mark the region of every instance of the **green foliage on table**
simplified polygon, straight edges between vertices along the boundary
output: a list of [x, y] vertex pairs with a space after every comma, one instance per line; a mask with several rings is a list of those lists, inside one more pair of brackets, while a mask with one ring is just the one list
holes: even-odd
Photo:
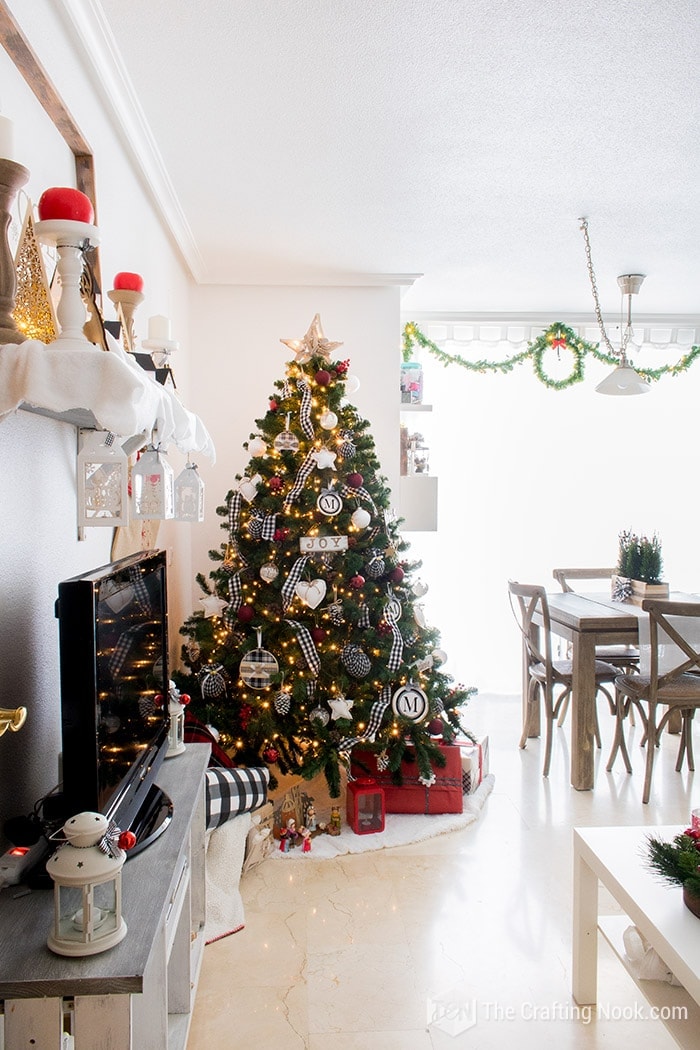
[[684, 887], [695, 895], [700, 894], [700, 855], [698, 839], [693, 836], [690, 829], [674, 837], [670, 843], [653, 836], [648, 837], [648, 862], [651, 869], [664, 880]]
[[628, 530], [620, 532], [619, 541], [619, 553], [617, 571], [620, 576], [651, 584], [661, 583], [663, 566], [660, 541], [656, 533], [652, 537], [640, 536]]

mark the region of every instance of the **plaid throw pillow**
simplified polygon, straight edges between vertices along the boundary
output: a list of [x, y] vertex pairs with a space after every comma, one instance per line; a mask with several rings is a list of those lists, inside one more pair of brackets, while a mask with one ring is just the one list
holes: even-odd
[[207, 830], [215, 829], [237, 815], [257, 808], [267, 801], [267, 788], [269, 780], [269, 770], [265, 767], [249, 767], [232, 769], [210, 768], [205, 771], [206, 781], [206, 790]]

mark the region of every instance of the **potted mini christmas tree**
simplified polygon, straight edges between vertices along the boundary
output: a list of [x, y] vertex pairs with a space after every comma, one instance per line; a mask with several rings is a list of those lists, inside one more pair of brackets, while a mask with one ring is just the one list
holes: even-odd
[[219, 729], [223, 746], [243, 765], [271, 764], [309, 779], [323, 771], [334, 798], [340, 793], [340, 766], [347, 766], [355, 744], [376, 752], [385, 768], [400, 777], [401, 761], [409, 755], [427, 781], [434, 779], [432, 765], [445, 766], [444, 748], [461, 730], [460, 709], [475, 690], [458, 685], [444, 672], [438, 632], [427, 624], [419, 600], [428, 588], [415, 575], [421, 563], [409, 560], [407, 545], [390, 510], [390, 492], [380, 469], [368, 423], [347, 399], [360, 384], [335, 352], [341, 344], [325, 340], [317, 314], [303, 339], [282, 340], [294, 353], [245, 446], [249, 460], [244, 476], [239, 474], [218, 511], [226, 537], [219, 549], [208, 552], [215, 566], [207, 577], [199, 573], [203, 609], [194, 613], [180, 630], [188, 639], [182, 650], [185, 671], [175, 680], [192, 698], [192, 714]]
[[663, 564], [659, 537], [654, 533], [651, 538], [644, 535], [640, 536], [629, 530], [623, 530], [619, 536], [619, 550], [617, 574], [613, 579], [613, 596], [618, 600], [631, 600], [637, 604], [649, 597], [669, 597], [669, 587], [661, 578]]

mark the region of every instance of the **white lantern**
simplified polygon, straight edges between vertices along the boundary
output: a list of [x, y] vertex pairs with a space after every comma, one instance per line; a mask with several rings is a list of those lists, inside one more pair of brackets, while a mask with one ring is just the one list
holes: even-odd
[[115, 527], [128, 524], [128, 458], [113, 434], [105, 431], [81, 430], [82, 447], [78, 457], [77, 477], [78, 493], [78, 526], [92, 526]]
[[153, 445], [148, 445], [132, 470], [132, 484], [133, 516], [138, 519], [172, 519], [174, 514], [174, 473], [163, 453]]
[[189, 694], [181, 694], [174, 682], [169, 681], [169, 706], [170, 724], [168, 738], [168, 748], [165, 758], [171, 758], [181, 754], [187, 749], [184, 740], [185, 708], [190, 701]]
[[85, 956], [99, 953], [119, 943], [126, 936], [127, 928], [121, 914], [121, 871], [127, 855], [108, 835], [108, 820], [103, 814], [86, 811], [73, 817], [62, 826], [66, 840], [47, 862], [46, 869], [54, 883], [54, 927], [46, 942], [52, 951], [62, 956]]
[[186, 465], [176, 479], [174, 483], [175, 519], [179, 521], [200, 522], [204, 521], [204, 483], [198, 473], [197, 465], [188, 461]]

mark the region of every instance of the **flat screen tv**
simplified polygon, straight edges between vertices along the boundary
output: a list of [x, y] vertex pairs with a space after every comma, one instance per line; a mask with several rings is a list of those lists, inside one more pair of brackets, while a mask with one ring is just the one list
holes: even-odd
[[101, 812], [123, 830], [132, 829], [138, 841], [130, 856], [142, 849], [166, 828], [172, 815], [172, 803], [156, 785], [156, 776], [167, 751], [169, 723], [168, 704], [156, 701], [169, 695], [166, 557], [163, 551], [144, 551], [59, 583], [56, 610], [58, 616], [62, 731], [62, 807], [67, 817], [83, 811]]

